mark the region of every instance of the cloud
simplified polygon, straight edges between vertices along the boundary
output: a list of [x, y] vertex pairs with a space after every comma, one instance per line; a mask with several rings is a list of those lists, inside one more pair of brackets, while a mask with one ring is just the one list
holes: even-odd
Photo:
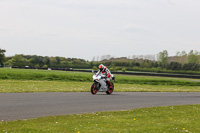
[[[122, 56], [137, 54], [154, 54], [166, 49], [170, 51], [178, 51], [185, 47], [186, 41], [188, 44], [187, 49], [193, 48], [200, 49], [199, 43], [200, 19], [198, 16], [200, 11], [200, 1], [196, 0], [161, 0], [108, 0], [61, 0], [57, 1], [53, 0], [0, 0], [0, 46], [7, 50], [6, 54], [10, 55], [23, 53], [26, 54], [36, 54], [52, 56], [59, 54], [66, 57], [81, 57], [91, 59], [97, 52], [98, 55], [105, 54], [119, 55]], [[52, 47], [48, 47], [48, 52], [46, 48], [47, 45]], [[29, 49], [27, 52], [27, 45], [29, 45]], [[173, 5], [169, 3], [174, 3]]]
[[134, 24], [127, 24], [123, 26], [122, 27], [121, 29], [125, 31], [130, 31], [134, 32], [143, 31], [149, 31], [150, 29], [140, 25]]

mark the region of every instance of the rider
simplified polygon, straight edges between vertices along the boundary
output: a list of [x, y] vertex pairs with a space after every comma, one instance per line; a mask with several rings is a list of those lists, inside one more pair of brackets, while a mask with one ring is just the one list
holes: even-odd
[[99, 75], [100, 73], [100, 76], [105, 77], [106, 77], [106, 83], [108, 84], [109, 88], [111, 87], [111, 83], [110, 80], [112, 77], [111, 78], [111, 73], [107, 67], [102, 64], [99, 65], [99, 71], [95, 74]]

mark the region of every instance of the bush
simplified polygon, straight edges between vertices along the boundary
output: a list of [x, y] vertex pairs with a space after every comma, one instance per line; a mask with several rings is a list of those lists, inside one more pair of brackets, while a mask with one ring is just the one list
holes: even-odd
[[115, 70], [111, 67], [111, 68], [108, 69], [111, 71]]
[[114, 70], [117, 71], [119, 70], [119, 67], [115, 67]]
[[123, 66], [122, 71], [125, 72], [126, 70], [125, 66], [124, 68]]
[[44, 64], [43, 68], [47, 68], [49, 66], [45, 65]]
[[39, 68], [40, 67], [37, 63], [37, 65], [35, 65], [35, 68]]
[[97, 70], [98, 68], [95, 66], [93, 66], [93, 70]]

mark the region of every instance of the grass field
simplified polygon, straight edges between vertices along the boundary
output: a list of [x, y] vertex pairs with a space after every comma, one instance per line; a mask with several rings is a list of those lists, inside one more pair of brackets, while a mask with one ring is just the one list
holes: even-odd
[[[89, 92], [92, 84], [92, 82], [77, 82], [79, 83], [72, 81], [67, 82], [61, 81], [42, 81], [24, 80], [26, 81], [18, 80], [0, 80], [0, 93], [8, 93], [27, 92]], [[123, 84], [115, 83], [115, 87], [114, 92], [161, 92], [200, 92], [200, 86], [191, 86], [163, 85], [159, 85], [131, 84]]]
[[81, 114], [62, 116], [56, 116], [40, 118], [33, 119], [27, 120], [20, 120], [9, 122], [0, 122], [0, 132], [4, 132], [23, 133], [31, 132], [46, 133], [52, 132], [63, 133], [102, 133], [100, 132], [107, 133], [136, 133], [134, 132], [143, 133], [158, 133], [163, 132], [161, 133], [167, 132], [174, 133], [187, 132], [196, 133], [200, 132], [200, 125], [199, 127], [200, 119], [200, 105], [186, 105], [184, 106], [176, 106], [158, 107], [144, 108], [125, 111], [100, 112], [89, 114]]
[[[92, 84], [92, 77], [93, 73], [78, 72], [60, 71], [35, 70], [23, 69], [18, 69], [0, 68], [0, 93], [13, 92], [89, 92]], [[126, 91], [124, 92], [131, 91], [141, 91], [168, 92], [200, 92], [200, 80], [196, 80], [192, 81], [192, 79], [174, 78], [159, 77], [141, 76], [115, 75], [116, 79], [115, 84], [115, 91], [121, 92]]]
[[[17, 69], [1, 68], [0, 71], [0, 79], [4, 79], [5, 80], [9, 79], [14, 80], [26, 80], [53, 81], [63, 81], [70, 82], [68, 81], [83, 82], [92, 82], [92, 77], [93, 73], [80, 72], [62, 71], [49, 71], [45, 70], [21, 69]], [[196, 82], [192, 81], [184, 80], [180, 78], [171, 78], [144, 76], [131, 76], [119, 75], [115, 75], [116, 79], [116, 82], [114, 83], [127, 84], [139, 84], [158, 85], [168, 85], [195, 86], [200, 86], [200, 82]]]

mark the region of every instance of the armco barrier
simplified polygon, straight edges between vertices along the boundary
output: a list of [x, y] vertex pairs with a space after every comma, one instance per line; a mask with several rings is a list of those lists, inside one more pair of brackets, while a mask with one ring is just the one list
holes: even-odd
[[119, 74], [134, 75], [149, 76], [155, 76], [170, 77], [185, 78], [187, 78], [200, 79], [200, 75], [190, 75], [178, 74], [174, 74], [160, 73], [146, 73], [132, 72], [111, 72], [114, 74]]
[[[115, 74], [120, 74], [129, 75], [133, 75], [148, 76], [155, 76], [168, 77], [172, 77], [183, 78], [187, 78], [200, 79], [200, 75], [192, 75], [178, 74], [174, 74], [160, 73], [147, 73], [133, 72], [116, 72], [114, 71], [110, 73]], [[72, 71], [87, 72], [93, 72], [90, 70], [70, 70]], [[98, 71], [93, 71], [96, 72]]]
[[[114, 71], [110, 73], [115, 74], [120, 74], [129, 75], [133, 75], [148, 76], [155, 76], [168, 77], [172, 77], [183, 78], [187, 78], [200, 79], [200, 75], [196, 75], [180, 74], [176, 74], [160, 73], [147, 73], [143, 72], [145, 73], [141, 72], [118, 72]], [[86, 72], [91, 72], [92, 74], [92, 70], [81, 70], [69, 68], [51, 68], [51, 70], [56, 70], [67, 71], [71, 71]], [[29, 68], [21, 67], [19, 68], [21, 69], [39, 69], [48, 70], [48, 68], [33, 68], [35, 67]], [[18, 68], [20, 67], [12, 67], [13, 68]], [[97, 72], [96, 70], [93, 72]]]
[[[160, 73], [149, 73], [135, 72], [116, 72], [114, 71], [110, 73], [115, 74], [120, 74], [129, 75], [133, 75], [148, 76], [155, 76], [168, 77], [172, 77], [183, 78], [187, 78], [200, 79], [200, 75], [193, 75], [179, 74], [174, 74]], [[73, 71], [86, 72], [93, 72], [90, 70], [67, 70], [69, 71]], [[98, 71], [93, 71], [96, 72]]]

